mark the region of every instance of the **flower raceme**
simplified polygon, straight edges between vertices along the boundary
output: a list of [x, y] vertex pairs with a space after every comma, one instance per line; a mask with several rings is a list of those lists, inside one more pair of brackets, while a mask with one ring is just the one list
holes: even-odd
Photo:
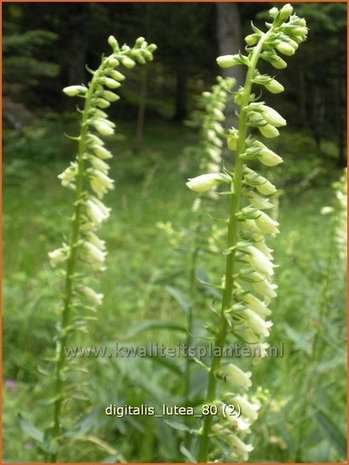
[[[120, 98], [115, 92], [125, 79], [125, 75], [115, 69], [119, 65], [129, 68], [134, 66], [137, 62], [142, 64], [152, 59], [152, 54], [156, 47], [154, 44], [148, 45], [144, 38], [137, 39], [135, 46], [131, 48], [125, 45], [120, 48], [115, 38], [111, 35], [107, 41], [114, 51], [110, 56], [103, 58], [100, 66], [97, 70], [92, 72], [93, 78], [88, 87], [81, 85], [74, 85], [63, 88], [63, 92], [70, 97], [81, 97], [85, 102], [81, 133], [78, 138], [79, 146], [79, 153], [76, 160], [69, 165], [67, 169], [58, 176], [63, 186], [68, 187], [76, 191], [79, 205], [78, 217], [80, 234], [80, 241], [65, 247], [64, 252], [51, 252], [50, 256], [54, 264], [70, 258], [69, 247], [81, 250], [89, 250], [90, 259], [99, 264], [103, 263], [106, 253], [101, 243], [95, 240], [93, 244], [89, 242], [89, 235], [92, 231], [96, 231], [100, 226], [110, 215], [110, 209], [105, 206], [101, 200], [108, 191], [114, 189], [114, 182], [108, 175], [110, 167], [106, 161], [112, 157], [111, 152], [105, 148], [103, 138], [113, 135], [115, 130], [115, 124], [109, 120], [104, 110], [113, 102]], [[76, 212], [73, 221], [77, 221]]]
[[[226, 135], [228, 150], [235, 153], [234, 169], [225, 167], [215, 174], [206, 173], [190, 179], [187, 185], [193, 192], [204, 193], [217, 188], [223, 183], [230, 184], [231, 203], [228, 220], [227, 246], [225, 251], [226, 271], [220, 287], [222, 291], [221, 310], [214, 332], [216, 345], [222, 347], [230, 335], [234, 335], [251, 347], [260, 349], [260, 357], [267, 355], [267, 340], [273, 323], [269, 319], [271, 312], [269, 306], [277, 291], [277, 285], [273, 282], [275, 267], [271, 250], [267, 244], [267, 238], [279, 233], [278, 222], [264, 210], [271, 210], [274, 202], [269, 199], [276, 193], [276, 187], [266, 178], [257, 172], [258, 163], [271, 168], [282, 163], [282, 158], [267, 146], [265, 141], [279, 136], [279, 129], [286, 125], [286, 119], [257, 96], [260, 92], [252, 93], [252, 86], [258, 86], [273, 94], [284, 92], [284, 86], [273, 77], [259, 72], [257, 66], [260, 59], [269, 63], [276, 69], [287, 68], [287, 62], [280, 55], [291, 57], [306, 38], [307, 30], [305, 20], [294, 14], [291, 4], [286, 4], [279, 9], [275, 7], [270, 10], [271, 21], [266, 23], [266, 33], [252, 24], [253, 31], [245, 38], [247, 55], [240, 53], [217, 57], [217, 63], [222, 69], [240, 65], [247, 67], [245, 85], [233, 93], [235, 103], [239, 108], [238, 126], [230, 129]], [[204, 417], [201, 433], [198, 462], [221, 459], [210, 453], [210, 440], [211, 436], [231, 448], [231, 454], [224, 459], [247, 460], [249, 452], [253, 449], [252, 445], [244, 442], [251, 423], [256, 420], [259, 404], [250, 403], [247, 393], [252, 384], [252, 374], [231, 363], [226, 364], [213, 355], [209, 372], [207, 392], [205, 403], [220, 404], [219, 396], [225, 382], [234, 388], [233, 396], [241, 408], [242, 420], [232, 423], [223, 418], [215, 419]], [[250, 162], [254, 162], [253, 169], [247, 166]], [[247, 391], [243, 397], [240, 390]]]
[[74, 138], [78, 143], [78, 152], [75, 160], [58, 176], [63, 186], [75, 191], [74, 209], [70, 240], [49, 254], [52, 266], [66, 264], [64, 301], [62, 311], [62, 320], [56, 339], [57, 343], [56, 374], [56, 392], [54, 400], [54, 419], [50, 434], [56, 443], [54, 452], [49, 457], [49, 461], [56, 461], [59, 441], [61, 435], [61, 408], [66, 397], [63, 380], [68, 368], [65, 363], [64, 348], [68, 334], [74, 330], [85, 330], [85, 324], [88, 318], [84, 314], [71, 316], [72, 311], [95, 311], [97, 306], [102, 305], [103, 295], [90, 288], [88, 270], [95, 274], [104, 270], [104, 264], [107, 253], [105, 243], [95, 233], [109, 217], [111, 209], [105, 206], [102, 200], [106, 193], [114, 188], [114, 182], [109, 176], [110, 167], [107, 161], [112, 158], [111, 152], [105, 147], [104, 138], [112, 136], [115, 130], [115, 124], [109, 120], [106, 109], [120, 98], [117, 92], [125, 79], [125, 75], [115, 68], [122, 66], [129, 69], [152, 60], [156, 45], [147, 43], [141, 36], [132, 48], [126, 45], [120, 47], [116, 39], [110, 35], [108, 42], [112, 49], [110, 56], [102, 57], [100, 66], [95, 71], [91, 71], [92, 79], [88, 85], [73, 85], [65, 87], [63, 91], [67, 96], [81, 98], [85, 104], [82, 113], [80, 136]]

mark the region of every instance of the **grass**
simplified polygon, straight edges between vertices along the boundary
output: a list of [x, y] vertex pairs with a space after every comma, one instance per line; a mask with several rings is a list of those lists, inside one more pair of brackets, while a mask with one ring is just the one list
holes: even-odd
[[[293, 185], [288, 173], [295, 169], [291, 154], [283, 185], [286, 192], [280, 199], [280, 219], [282, 233], [274, 241], [279, 296], [273, 307], [274, 326], [270, 343], [277, 346], [284, 345], [284, 357], [265, 359], [254, 367], [254, 385], [262, 388], [259, 395], [265, 398], [265, 407], [253, 431], [255, 450], [251, 456], [251, 461], [339, 461], [344, 459], [342, 438], [345, 437], [345, 311], [345, 285], [343, 270], [335, 259], [329, 260], [331, 245], [331, 220], [319, 213], [322, 207], [331, 203], [332, 193], [328, 178], [302, 184], [303, 175], [298, 171]], [[184, 233], [190, 224], [193, 195], [184, 185], [187, 177], [197, 174], [198, 161], [184, 155], [184, 148], [195, 142], [195, 136], [183, 127], [160, 121], [149, 121], [146, 126], [142, 152], [135, 156], [132, 145], [135, 128], [129, 123], [121, 123], [119, 127], [125, 138], [110, 141], [115, 155], [111, 175], [116, 181], [116, 188], [105, 200], [114, 212], [101, 233], [108, 246], [107, 270], [99, 279], [98, 288], [106, 295], [96, 322], [91, 322], [89, 335], [76, 339], [81, 344], [112, 344], [117, 340], [130, 344], [152, 341], [167, 344], [185, 340], [180, 333], [150, 330], [128, 339], [124, 336], [145, 319], [160, 319], [184, 324], [184, 313], [166, 290], [165, 285], [175, 285], [185, 291], [185, 267], [179, 251], [175, 250], [156, 223], [168, 222]], [[49, 267], [47, 253], [58, 245], [66, 229], [66, 217], [71, 213], [69, 205], [70, 193], [61, 188], [56, 175], [67, 166], [65, 160], [30, 162], [22, 151], [24, 176], [14, 170], [10, 148], [5, 152], [5, 165], [12, 167], [5, 179], [3, 220], [4, 226], [4, 380], [4, 461], [40, 461], [30, 438], [22, 437], [16, 417], [19, 412], [39, 426], [50, 421], [44, 401], [47, 387], [37, 369], [45, 357], [52, 356], [55, 317], [60, 289], [59, 280]], [[126, 404], [171, 405], [182, 401], [181, 379], [174, 366], [165, 366], [163, 361], [146, 359], [86, 359], [78, 361], [90, 367], [89, 386], [90, 405], [82, 408], [83, 418], [78, 427], [86, 433], [83, 445], [77, 442], [65, 449], [65, 461], [115, 461], [124, 457], [130, 461], [184, 461], [179, 451], [181, 434], [161, 420], [143, 417], [131, 417], [120, 420], [104, 415], [104, 408], [111, 403]], [[209, 318], [207, 298], [200, 294], [195, 311], [198, 327]], [[205, 374], [195, 367], [193, 377], [193, 398], [200, 399]], [[212, 275], [218, 271], [221, 263], [202, 258], [199, 266]], [[77, 423], [80, 415], [72, 403], [72, 416]], [[52, 136], [51, 147], [59, 146], [58, 136]], [[184, 362], [175, 360], [180, 369]], [[294, 145], [291, 151], [299, 153]]]

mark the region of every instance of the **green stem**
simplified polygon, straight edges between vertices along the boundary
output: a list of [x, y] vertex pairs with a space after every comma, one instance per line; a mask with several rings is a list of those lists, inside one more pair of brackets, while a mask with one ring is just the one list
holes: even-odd
[[300, 425], [298, 435], [295, 456], [295, 461], [300, 462], [303, 458], [303, 446], [307, 421], [310, 417], [310, 411], [316, 401], [315, 392], [318, 382], [319, 374], [317, 370], [318, 361], [321, 360], [321, 354], [318, 354], [318, 345], [323, 326], [325, 315], [328, 308], [329, 292], [331, 288], [333, 276], [333, 264], [335, 243], [334, 239], [335, 233], [334, 221], [332, 223], [329, 236], [330, 240], [330, 245], [328, 253], [324, 282], [320, 298], [319, 306], [318, 327], [313, 338], [311, 352], [307, 361], [309, 368], [302, 387], [303, 393], [300, 397], [302, 400], [299, 410], [298, 415]]
[[[189, 348], [192, 342], [193, 326], [193, 314], [195, 289], [196, 271], [196, 265], [197, 259], [199, 252], [199, 248], [197, 245], [197, 237], [199, 226], [198, 226], [195, 231], [196, 236], [194, 249], [191, 256], [190, 265], [189, 281], [190, 289], [189, 295], [190, 301], [187, 318], [187, 333], [188, 331], [186, 342], [187, 348]], [[190, 398], [190, 388], [191, 376], [190, 369], [191, 361], [189, 356], [186, 357], [185, 376], [185, 386], [184, 401], [186, 406], [188, 405]]]
[[[239, 137], [237, 143], [234, 178], [232, 182], [232, 192], [230, 210], [230, 215], [228, 224], [227, 249], [233, 251], [226, 256], [225, 283], [222, 301], [218, 333], [215, 339], [215, 344], [220, 350], [214, 351], [214, 353], [221, 353], [226, 340], [227, 330], [227, 321], [225, 317], [225, 311], [231, 307], [232, 301], [232, 295], [234, 287], [235, 251], [235, 246], [238, 240], [238, 219], [236, 215], [240, 208], [240, 204], [242, 185], [243, 161], [239, 156], [244, 152], [247, 129], [247, 112], [246, 108], [250, 100], [252, 81], [254, 74], [262, 49], [263, 44], [268, 38], [274, 29], [272, 27], [267, 33], [263, 34], [252, 53], [246, 77], [242, 96], [238, 127], [239, 131]], [[203, 463], [207, 462], [209, 450], [209, 440], [213, 419], [213, 415], [207, 415], [204, 419], [202, 432], [199, 449], [198, 462]], [[210, 404], [215, 400], [217, 383], [216, 373], [220, 366], [221, 360], [218, 355], [213, 355], [212, 357], [208, 380], [208, 385], [205, 404]]]
[[[60, 420], [62, 407], [64, 378], [63, 374], [66, 363], [65, 350], [70, 325], [73, 293], [73, 286], [75, 270], [76, 266], [80, 232], [82, 207], [82, 198], [84, 190], [85, 168], [84, 157], [86, 146], [86, 138], [88, 134], [88, 126], [87, 122], [91, 105], [91, 100], [94, 95], [96, 84], [103, 68], [103, 63], [99, 69], [95, 71], [86, 96], [82, 117], [81, 132], [79, 136], [78, 153], [77, 159], [78, 163], [78, 167], [75, 196], [74, 210], [70, 243], [70, 254], [67, 262], [65, 284], [65, 295], [61, 321], [61, 333], [57, 338], [56, 352], [55, 383], [55, 398], [53, 416], [53, 420], [52, 437], [57, 440], [60, 434], [61, 426]], [[57, 451], [50, 456], [50, 462], [57, 462]]]
[[[194, 231], [194, 239], [193, 250], [190, 258], [189, 281], [189, 305], [187, 319], [187, 337], [186, 341], [187, 349], [188, 350], [192, 343], [193, 339], [193, 333], [194, 313], [193, 315], [194, 306], [195, 290], [197, 261], [200, 250], [199, 241], [201, 230], [201, 213], [196, 221], [198, 221]], [[185, 368], [184, 402], [184, 406], [188, 406], [190, 401], [191, 372], [191, 359], [187, 353]], [[186, 431], [186, 437], [187, 447], [189, 447], [189, 443], [191, 436], [190, 432]], [[190, 423], [190, 417], [186, 415], [185, 419], [188, 426]]]

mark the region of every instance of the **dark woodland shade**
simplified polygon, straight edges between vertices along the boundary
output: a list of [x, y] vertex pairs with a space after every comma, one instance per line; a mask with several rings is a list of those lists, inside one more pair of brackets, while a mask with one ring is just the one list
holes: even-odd
[[[215, 57], [244, 47], [243, 38], [249, 27], [251, 17], [257, 25], [263, 23], [269, 5], [254, 3], [154, 4], [130, 3], [112, 4], [102, 3], [24, 4], [4, 4], [4, 110], [5, 125], [12, 127], [22, 127], [44, 108], [54, 111], [71, 110], [72, 106], [61, 95], [60, 89], [67, 85], [87, 81], [86, 62], [92, 68], [98, 64], [101, 50], [105, 50], [105, 42], [108, 35], [113, 34], [119, 37], [121, 43], [132, 41], [135, 36], [143, 35], [158, 44], [157, 66], [143, 75], [143, 85], [136, 81], [137, 93], [159, 102], [152, 107], [151, 112], [164, 116], [163, 101], [170, 102], [165, 116], [179, 121], [185, 119], [192, 106], [192, 95], [204, 87], [210, 87], [219, 71], [215, 65]], [[292, 65], [283, 83], [287, 88], [284, 107], [280, 109], [293, 126], [311, 132], [319, 149], [323, 138], [335, 138], [339, 148], [337, 164], [344, 165], [346, 89], [346, 4], [320, 4], [295, 5], [296, 12], [307, 17], [311, 32], [307, 42], [298, 55], [292, 58]], [[119, 115], [127, 117], [138, 115], [132, 104], [126, 100], [119, 108]], [[243, 77], [239, 68], [223, 72], [236, 78], [241, 84]], [[144, 89], [139, 92], [139, 85]]]

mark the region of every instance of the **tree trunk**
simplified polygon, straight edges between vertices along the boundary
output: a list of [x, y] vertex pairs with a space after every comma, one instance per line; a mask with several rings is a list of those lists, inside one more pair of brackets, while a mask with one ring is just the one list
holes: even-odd
[[176, 78], [176, 84], [175, 107], [175, 113], [173, 119], [176, 121], [182, 121], [187, 115], [187, 72], [183, 69], [177, 69]]
[[338, 120], [338, 145], [339, 151], [338, 162], [338, 166], [343, 169], [346, 165], [345, 148], [346, 144], [345, 137], [345, 120], [346, 96], [346, 80], [340, 76], [338, 80], [338, 88], [337, 90], [339, 99], [338, 112], [339, 115]]
[[85, 81], [86, 71], [85, 73], [86, 53], [87, 47], [86, 43], [87, 41], [85, 36], [83, 32], [78, 28], [74, 29], [77, 31], [72, 36], [70, 49], [70, 53], [67, 53], [67, 56], [71, 56], [68, 62], [68, 80], [69, 84], [79, 84]]
[[[216, 3], [217, 25], [217, 36], [219, 55], [235, 54], [240, 50], [242, 50], [241, 31], [240, 16], [238, 6], [236, 3], [226, 2], [228, 3]], [[244, 71], [242, 66], [235, 66], [237, 67], [222, 69], [220, 73], [225, 77], [232, 77], [236, 79], [236, 90], [243, 85], [244, 77]], [[229, 127], [237, 118], [230, 116], [235, 114], [235, 104], [230, 99], [226, 110], [228, 117], [226, 122]]]
[[323, 129], [325, 113], [324, 99], [322, 91], [318, 85], [314, 85], [313, 89], [313, 105], [311, 121], [311, 128], [316, 145], [319, 152], [321, 151], [321, 144], [323, 133]]
[[142, 71], [141, 83], [140, 84], [139, 102], [138, 111], [136, 132], [134, 152], [137, 154], [140, 152], [143, 140], [144, 125], [146, 104], [146, 100], [148, 79], [148, 67], [149, 66], [145, 65]]
[[299, 114], [301, 122], [303, 126], [307, 126], [308, 125], [307, 112], [306, 84], [305, 80], [304, 73], [300, 68], [299, 71], [299, 94], [298, 92], [299, 104], [300, 114]]

